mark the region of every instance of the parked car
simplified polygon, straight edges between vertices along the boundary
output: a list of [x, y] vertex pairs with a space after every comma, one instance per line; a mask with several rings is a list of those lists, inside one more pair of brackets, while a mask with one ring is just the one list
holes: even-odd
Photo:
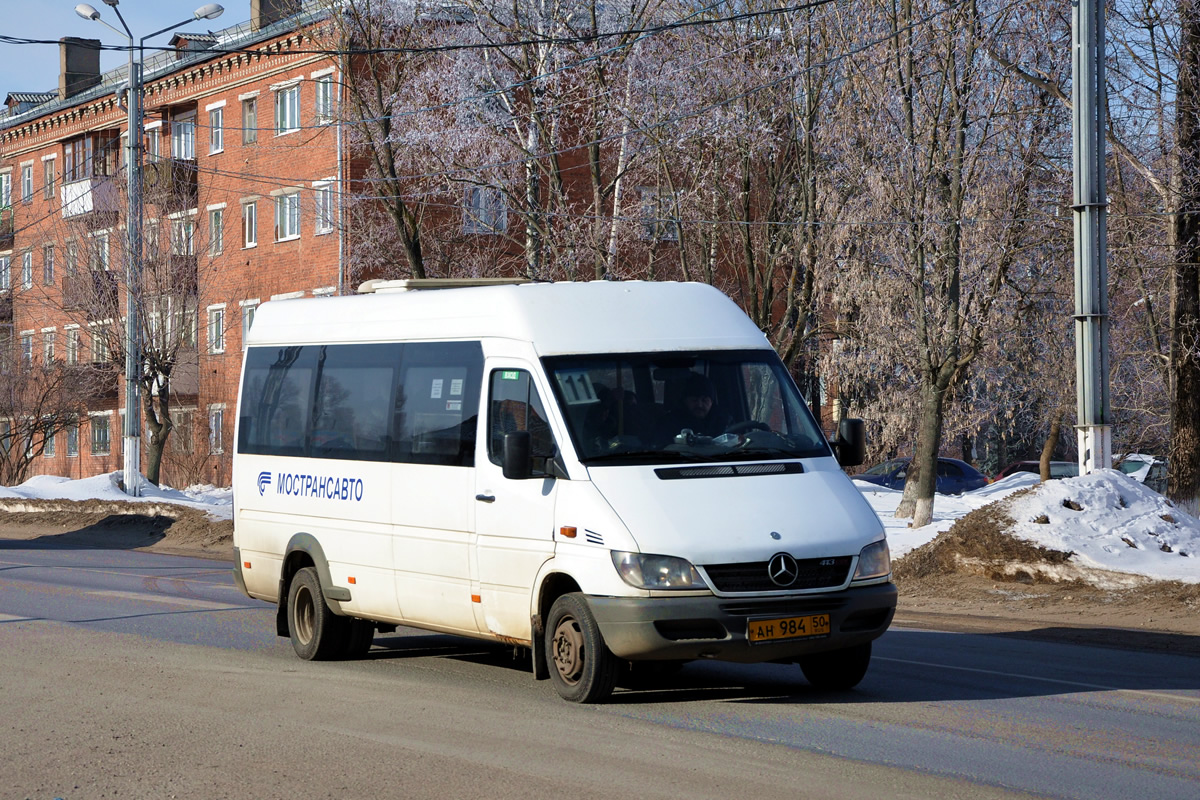
[[[938, 461], [936, 483], [936, 492], [943, 494], [958, 494], [980, 488], [988, 484], [988, 479], [974, 467], [961, 460], [939, 456]], [[854, 476], [855, 480], [863, 481], [894, 489], [903, 489], [907, 475], [910, 458], [898, 458], [877, 465], [860, 474]]]
[[1114, 456], [1114, 468], [1137, 480], [1158, 493], [1165, 493], [1167, 480], [1167, 459], [1144, 454], [1134, 453], [1132, 454], [1122, 454]]
[[[1024, 460], [1011, 463], [995, 475], [993, 480], [998, 480], [1018, 472], [1027, 472], [1040, 474], [1040, 462], [1036, 460]], [[1074, 462], [1062, 461], [1050, 461], [1050, 479], [1057, 479], [1078, 476], [1079, 472], [1078, 464]]]

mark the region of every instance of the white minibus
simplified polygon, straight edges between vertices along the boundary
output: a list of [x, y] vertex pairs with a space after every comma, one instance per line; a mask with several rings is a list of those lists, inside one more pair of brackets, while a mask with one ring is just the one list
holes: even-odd
[[246, 340], [233, 464], [235, 580], [245, 594], [277, 605], [276, 627], [303, 659], [354, 658], [370, 650], [375, 634], [406, 626], [529, 648], [533, 672], [572, 702], [603, 702], [626, 675], [666, 670], [693, 659], [798, 663], [809, 683], [827, 690], [857, 686], [868, 668], [872, 642], [889, 628], [897, 597], [882, 523], [839, 466], [862, 462], [862, 422], [845, 420], [834, 443], [827, 442], [783, 364], [761, 331], [728, 297], [706, 284], [657, 282], [526, 283], [494, 280], [368, 282], [357, 296], [273, 301], [260, 306]]

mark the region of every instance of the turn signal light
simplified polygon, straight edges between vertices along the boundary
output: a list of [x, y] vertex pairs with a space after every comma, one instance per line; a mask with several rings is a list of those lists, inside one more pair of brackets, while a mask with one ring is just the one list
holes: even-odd
[[560, 535], [566, 538], [576, 538], [577, 532], [577, 528], [573, 526], [562, 526], [560, 529]]

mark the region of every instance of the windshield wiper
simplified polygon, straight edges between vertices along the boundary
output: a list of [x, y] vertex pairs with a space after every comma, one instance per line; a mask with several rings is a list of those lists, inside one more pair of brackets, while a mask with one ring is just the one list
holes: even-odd
[[684, 459], [682, 454], [676, 451], [652, 450], [625, 450], [591, 456], [581, 459], [584, 465], [615, 461], [629, 461], [633, 463], [676, 463]]

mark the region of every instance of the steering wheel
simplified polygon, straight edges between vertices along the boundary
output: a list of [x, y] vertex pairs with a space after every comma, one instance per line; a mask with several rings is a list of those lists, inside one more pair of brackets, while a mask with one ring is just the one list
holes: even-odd
[[754, 420], [747, 420], [730, 425], [727, 429], [728, 433], [740, 434], [755, 430], [766, 431], [770, 431], [770, 427], [765, 423]]

